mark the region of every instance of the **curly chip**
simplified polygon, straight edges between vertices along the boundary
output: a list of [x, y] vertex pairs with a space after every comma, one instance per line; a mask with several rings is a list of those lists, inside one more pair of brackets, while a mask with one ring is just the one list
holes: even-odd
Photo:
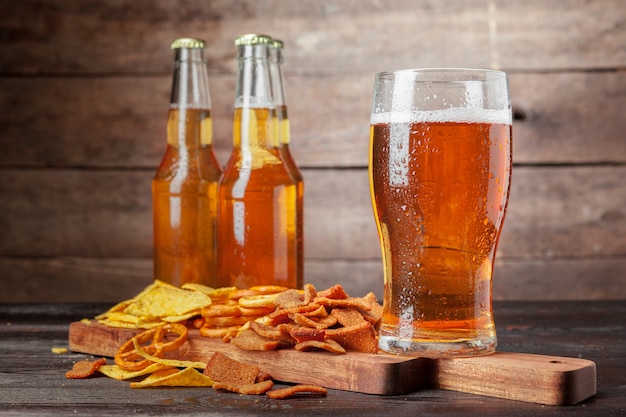
[[66, 372], [66, 378], [71, 379], [83, 379], [88, 377], [92, 375], [97, 371], [99, 367], [106, 364], [106, 358], [100, 358], [93, 361], [83, 360], [76, 362], [73, 366], [72, 370]]
[[317, 295], [317, 292], [315, 288], [312, 284], [305, 284], [303, 288], [304, 298], [304, 303], [306, 304], [310, 304], [314, 299]]
[[345, 354], [346, 350], [337, 342], [331, 339], [324, 340], [326, 341], [311, 340], [305, 341], [298, 343], [294, 346], [294, 349], [300, 351], [305, 351], [321, 349], [334, 353], [341, 354]]
[[276, 340], [269, 339], [259, 335], [255, 331], [247, 329], [240, 332], [232, 339], [230, 343], [233, 344], [241, 349], [251, 351], [262, 351], [273, 350], [277, 348], [280, 343]]
[[304, 327], [320, 329], [323, 329], [328, 327], [324, 322], [316, 321], [300, 313], [295, 313], [287, 316], [296, 323]]
[[275, 340], [289, 344], [293, 344], [294, 340], [289, 334], [284, 332], [280, 329], [276, 327], [268, 326], [262, 323], [258, 322], [251, 322], [250, 325], [251, 329], [255, 331], [258, 334], [269, 339]]
[[335, 317], [340, 324], [345, 327], [349, 327], [359, 325], [363, 323], [365, 319], [359, 310], [350, 306], [349, 308], [337, 309], [333, 309], [330, 314]]
[[282, 309], [290, 308], [294, 308], [308, 304], [303, 295], [297, 290], [291, 289], [281, 293], [277, 295], [273, 301], [274, 305], [278, 308], [284, 308]]
[[324, 297], [317, 296], [315, 300], [316, 304], [332, 307], [341, 307], [339, 308], [355, 307], [367, 311], [371, 310], [372, 306], [361, 298], [350, 297], [343, 299], [335, 299]]
[[301, 342], [313, 340], [320, 341], [324, 341], [325, 337], [325, 330], [305, 327], [297, 327], [290, 331], [290, 336], [295, 339], [297, 343], [301, 343]]
[[283, 399], [299, 395], [305, 394], [312, 395], [312, 394], [325, 396], [327, 393], [327, 389], [319, 386], [309, 385], [297, 385], [289, 387], [282, 388], [269, 391], [265, 394], [270, 398], [275, 399]]
[[362, 324], [349, 327], [343, 327], [335, 329], [330, 329], [326, 330], [326, 338], [335, 340], [339, 343], [347, 350], [369, 353], [377, 353], [378, 349], [378, 344], [376, 336], [376, 332], [373, 326], [370, 322], [364, 320]]
[[334, 286], [322, 291], [318, 292], [317, 295], [318, 297], [334, 299], [344, 299], [348, 298], [348, 295], [340, 284], [338, 284]]

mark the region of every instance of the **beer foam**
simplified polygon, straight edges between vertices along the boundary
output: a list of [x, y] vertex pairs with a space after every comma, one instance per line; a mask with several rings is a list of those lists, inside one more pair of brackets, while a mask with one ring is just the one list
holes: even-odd
[[371, 124], [392, 123], [422, 123], [426, 122], [435, 123], [448, 122], [461, 123], [512, 124], [512, 115], [510, 109], [502, 109], [498, 110], [490, 109], [468, 108], [457, 107], [439, 110], [386, 112], [380, 113], [372, 113], [370, 121]]

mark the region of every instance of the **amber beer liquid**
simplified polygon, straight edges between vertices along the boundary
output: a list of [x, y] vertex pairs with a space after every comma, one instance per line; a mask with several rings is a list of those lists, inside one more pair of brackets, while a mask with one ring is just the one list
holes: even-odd
[[242, 129], [251, 134], [244, 145], [237, 141], [220, 185], [220, 232], [219, 236], [220, 266], [220, 285], [247, 288], [254, 285], [277, 285], [293, 288], [300, 288], [303, 284], [298, 281], [297, 267], [296, 224], [296, 199], [298, 195], [295, 183], [281, 159], [278, 147], [271, 143], [275, 139], [265, 135], [257, 135], [258, 132], [271, 130], [275, 111], [270, 109], [248, 109], [236, 108], [234, 120], [234, 138], [241, 138]]
[[268, 36], [251, 34], [237, 38], [239, 68], [233, 122], [233, 150], [225, 168], [219, 187], [220, 196], [218, 249], [219, 255], [218, 277], [220, 286], [234, 286], [242, 288], [258, 285], [276, 285], [292, 288], [302, 288], [302, 275], [298, 273], [299, 264], [297, 231], [301, 229], [302, 216], [298, 216], [299, 196], [296, 182], [282, 156], [278, 131], [279, 126], [274, 98], [271, 89], [269, 70], [269, 48], [272, 40]]
[[507, 206], [511, 173], [511, 126], [509, 113], [477, 109], [446, 109], [421, 112], [373, 114], [370, 130], [370, 183], [375, 217], [381, 241], [384, 270], [384, 316], [380, 328], [379, 341], [381, 349], [392, 353], [438, 357], [482, 354], [495, 351], [496, 337], [492, 312], [491, 288], [494, 257]]
[[[201, 109], [187, 109], [181, 117], [181, 110], [171, 108], [168, 119], [168, 137], [177, 138], [181, 124], [185, 126], [183, 138], [185, 143], [169, 143], [165, 155], [152, 184], [153, 189], [155, 277], [178, 286], [188, 282], [216, 285], [217, 262], [216, 255], [217, 187], [221, 171], [211, 148], [197, 139], [204, 134], [197, 129], [210, 128], [210, 111]], [[181, 165], [186, 165], [183, 171]]]
[[215, 156], [212, 144], [212, 123], [206, 66], [201, 55], [205, 45], [203, 41], [183, 37], [173, 42], [172, 47], [176, 52], [176, 66], [167, 123], [167, 149], [152, 181], [154, 258], [154, 278], [179, 286], [189, 282], [205, 284], [214, 288], [217, 284], [217, 255], [216, 251], [217, 231], [217, 189], [221, 174], [221, 168]]

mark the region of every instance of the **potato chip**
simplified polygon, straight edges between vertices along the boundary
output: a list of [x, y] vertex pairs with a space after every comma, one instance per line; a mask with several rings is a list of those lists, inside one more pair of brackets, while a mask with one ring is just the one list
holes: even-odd
[[252, 295], [239, 298], [239, 306], [244, 307], [274, 307], [274, 299], [279, 295], [275, 294], [263, 294], [261, 295]]
[[207, 295], [199, 292], [183, 290], [172, 286], [156, 286], [149, 291], [145, 292], [143, 296], [137, 299], [123, 311], [124, 313], [131, 314], [140, 317], [153, 317], [180, 316], [195, 310], [199, 311], [202, 307], [212, 303], [211, 298]]
[[137, 323], [132, 323], [122, 322], [114, 320], [103, 319], [98, 321], [98, 323], [105, 326], [117, 328], [132, 329], [139, 329], [137, 328], [145, 329], [149, 329], [160, 326], [163, 322]]
[[200, 310], [196, 310], [186, 314], [177, 316], [166, 316], [161, 318], [162, 321], [169, 323], [178, 323], [183, 322], [192, 318], [200, 315]]
[[217, 328], [213, 328], [205, 326], [200, 328], [200, 334], [205, 337], [214, 338], [222, 338], [227, 336], [233, 332], [237, 332], [240, 328], [238, 324], [237, 326]]
[[213, 385], [213, 381], [208, 377], [199, 372], [192, 367], [187, 367], [180, 371], [174, 368], [160, 370], [153, 373], [142, 381], [130, 383], [131, 388], [140, 388], [166, 386], [171, 387], [210, 387]]
[[228, 299], [231, 300], [237, 300], [243, 297], [258, 295], [262, 295], [258, 292], [250, 289], [236, 289], [238, 290], [232, 292], [228, 295]]
[[255, 292], [259, 294], [274, 294], [283, 292], [287, 290], [288, 290], [288, 288], [280, 286], [272, 285], [261, 285], [259, 286], [253, 286], [249, 288], [250, 290]]
[[197, 291], [205, 294], [211, 296], [211, 294], [216, 292], [216, 289], [202, 284], [190, 282], [186, 283], [185, 283], [180, 287], [185, 290], [196, 291]]
[[235, 287], [223, 287], [219, 288], [213, 290], [215, 291], [206, 294], [210, 296], [212, 300], [228, 300], [231, 294], [235, 292], [238, 289]]
[[132, 339], [135, 350], [138, 355], [152, 362], [173, 367], [187, 367], [200, 369], [204, 370], [207, 364], [203, 362], [188, 361], [172, 359], [160, 358], [149, 354], [144, 351], [135, 336]]
[[239, 384], [227, 382], [215, 382], [212, 387], [217, 390], [224, 390], [241, 394], [248, 395], [259, 395], [264, 394], [270, 390], [273, 386], [273, 380], [267, 380], [261, 382], [250, 384]]
[[262, 307], [245, 307], [239, 306], [239, 310], [241, 311], [242, 315], [255, 316], [264, 316], [269, 314], [276, 310], [274, 306]]
[[132, 299], [128, 299], [130, 300], [125, 300], [118, 303], [105, 312], [94, 317], [96, 320], [108, 318], [110, 314], [116, 312], [121, 312], [130, 305], [134, 300]]
[[117, 311], [107, 314], [106, 319], [113, 321], [115, 321], [125, 323], [137, 324], [139, 322], [139, 318], [135, 315], [125, 313], [122, 311]]
[[244, 316], [241, 315], [237, 316], [211, 317], [205, 317], [205, 322], [204, 327], [230, 327], [238, 325], [242, 325], [248, 322], [257, 318], [257, 316]]
[[202, 317], [214, 317], [235, 316], [239, 316], [243, 314], [240, 308], [237, 304], [212, 304], [209, 306], [203, 307], [201, 310]]
[[234, 287], [215, 289], [199, 284], [185, 284], [186, 290], [158, 280], [154, 281], [132, 299], [123, 301], [115, 305], [105, 312], [96, 316], [99, 323], [108, 327], [149, 329], [165, 323], [180, 323], [200, 315], [202, 307], [211, 305], [213, 301], [210, 295], [223, 296], [234, 291]]
[[144, 376], [163, 369], [174, 368], [170, 366], [156, 363], [154, 363], [141, 370], [137, 371], [127, 371], [121, 368], [117, 365], [103, 365], [99, 367], [97, 371], [113, 379], [120, 380], [127, 380], [136, 378], [140, 376]]

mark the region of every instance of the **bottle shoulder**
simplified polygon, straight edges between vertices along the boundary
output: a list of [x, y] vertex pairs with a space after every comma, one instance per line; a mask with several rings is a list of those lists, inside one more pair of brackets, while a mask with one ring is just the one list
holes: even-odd
[[193, 150], [186, 150], [182, 151], [172, 146], [168, 146], [161, 162], [154, 175], [154, 180], [166, 181], [170, 181], [175, 179], [179, 181], [199, 182], [203, 181], [218, 182], [222, 174], [222, 169], [211, 146], [206, 146]]

